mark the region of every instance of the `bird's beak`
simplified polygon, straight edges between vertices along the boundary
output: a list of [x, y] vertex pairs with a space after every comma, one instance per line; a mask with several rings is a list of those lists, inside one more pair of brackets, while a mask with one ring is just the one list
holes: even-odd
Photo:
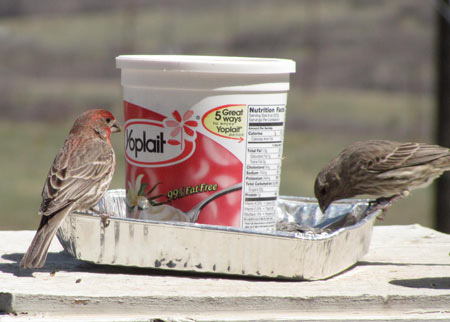
[[118, 122], [115, 122], [111, 127], [111, 132], [113, 133], [117, 132], [121, 132], [121, 128]]
[[330, 204], [330, 202], [325, 200], [326, 201], [320, 202], [319, 201], [319, 206], [323, 214], [325, 214], [325, 213], [328, 208]]

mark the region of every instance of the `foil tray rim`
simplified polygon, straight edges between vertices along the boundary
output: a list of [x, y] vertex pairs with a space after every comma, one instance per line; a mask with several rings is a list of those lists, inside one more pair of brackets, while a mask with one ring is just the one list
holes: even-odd
[[[310, 232], [290, 232], [278, 231], [270, 232], [258, 231], [242, 228], [228, 226], [204, 224], [172, 221], [166, 221], [143, 219], [125, 218], [117, 216], [110, 216], [109, 219], [131, 223], [146, 224], [163, 227], [172, 226], [181, 227], [198, 230], [206, 230], [230, 233], [240, 233], [259, 236], [298, 239], [313, 240], [324, 240], [333, 238], [347, 230], [357, 229], [381, 214], [381, 209], [367, 214], [364, 218], [363, 218], [354, 224], [336, 229], [336, 230], [326, 234], [320, 233], [318, 234]], [[310, 203], [317, 203], [317, 199], [312, 197], [290, 196], [281, 195], [278, 199], [292, 201], [298, 201]], [[343, 199], [335, 202], [337, 203], [355, 203], [368, 204], [370, 200], [368, 199]], [[87, 212], [80, 212], [76, 211], [72, 215], [78, 215], [96, 217], [100, 220], [100, 216], [98, 214]], [[120, 190], [122, 189], [114, 189], [108, 191]]]

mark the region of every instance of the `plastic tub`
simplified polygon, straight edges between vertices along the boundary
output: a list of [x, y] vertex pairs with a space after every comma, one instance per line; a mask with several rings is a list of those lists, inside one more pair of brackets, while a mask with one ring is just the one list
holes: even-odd
[[127, 216], [134, 218], [170, 221], [171, 220], [230, 226], [261, 231], [272, 231], [275, 226], [276, 208], [279, 186], [287, 94], [289, 87], [289, 74], [295, 72], [295, 61], [278, 59], [202, 56], [159, 56], [131, 55], [116, 57], [117, 67], [121, 69], [121, 81], [124, 95]]

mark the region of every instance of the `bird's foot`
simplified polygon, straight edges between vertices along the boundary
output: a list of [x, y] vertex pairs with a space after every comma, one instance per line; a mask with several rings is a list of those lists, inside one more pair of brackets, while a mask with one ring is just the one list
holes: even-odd
[[93, 208], [92, 207], [91, 211], [100, 216], [102, 224], [104, 228], [108, 227], [110, 223], [109, 219], [110, 215], [107, 214], [99, 211]]
[[387, 208], [380, 208], [381, 210], [381, 214], [377, 216], [377, 220], [383, 221], [387, 212]]
[[104, 228], [108, 227], [110, 223], [109, 217], [111, 217], [107, 214], [102, 213], [102, 214], [99, 215]]
[[394, 203], [400, 199], [405, 197], [409, 195], [409, 191], [405, 190], [398, 194], [388, 197], [381, 197], [369, 202], [369, 206], [370, 212], [374, 212], [378, 210], [382, 210], [382, 213], [376, 219], [383, 220], [388, 208]]

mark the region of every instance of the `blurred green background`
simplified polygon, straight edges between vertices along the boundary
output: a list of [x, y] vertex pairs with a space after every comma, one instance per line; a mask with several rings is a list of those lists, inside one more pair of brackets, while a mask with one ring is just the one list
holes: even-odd
[[[51, 162], [62, 144], [76, 115], [88, 108], [100, 107], [110, 109], [123, 121], [120, 80], [120, 71], [115, 68], [115, 57], [121, 54], [191, 54], [289, 58], [297, 61], [297, 73], [292, 75], [288, 103], [281, 190], [282, 195], [313, 196], [314, 177], [322, 167], [347, 145], [354, 141], [374, 138], [434, 142], [435, 102], [433, 97], [435, 12], [431, 1], [415, 0], [337, 0], [333, 1], [303, 0], [215, 0], [178, 1], [60, 0], [2, 0], [0, 7], [0, 229], [35, 229], [39, 220], [37, 213], [41, 200], [40, 193]], [[413, 193], [390, 209], [382, 224], [418, 224], [433, 227], [433, 186]], [[118, 157], [118, 164], [112, 188], [124, 188], [123, 136], [114, 136], [113, 141]]]

